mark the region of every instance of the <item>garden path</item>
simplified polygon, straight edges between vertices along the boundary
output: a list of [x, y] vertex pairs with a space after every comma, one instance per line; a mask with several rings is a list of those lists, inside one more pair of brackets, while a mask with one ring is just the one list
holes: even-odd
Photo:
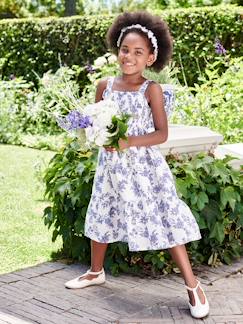
[[166, 324], [175, 323], [186, 324], [192, 323], [243, 324], [243, 258], [229, 266], [224, 265], [217, 268], [203, 266], [193, 269], [203, 284], [211, 306], [210, 316], [202, 320], [195, 320], [190, 317], [187, 305], [187, 295], [181, 277], [176, 274], [163, 276], [159, 279], [134, 277], [127, 275], [121, 275], [115, 278], [108, 274], [106, 283], [101, 286], [95, 286], [80, 290], [69, 290], [64, 287], [64, 282], [80, 274], [80, 271], [85, 271], [87, 267], [75, 264], [70, 266], [60, 262], [47, 262], [36, 266], [0, 276], [0, 324], [6, 323], [17, 324], [39, 323], [48, 324], [80, 324], [109, 324]]

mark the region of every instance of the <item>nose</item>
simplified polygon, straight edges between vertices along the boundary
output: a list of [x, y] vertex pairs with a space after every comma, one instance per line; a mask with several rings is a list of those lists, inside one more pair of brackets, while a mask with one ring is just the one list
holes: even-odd
[[124, 54], [125, 59], [126, 58], [131, 56], [130, 52], [128, 52]]

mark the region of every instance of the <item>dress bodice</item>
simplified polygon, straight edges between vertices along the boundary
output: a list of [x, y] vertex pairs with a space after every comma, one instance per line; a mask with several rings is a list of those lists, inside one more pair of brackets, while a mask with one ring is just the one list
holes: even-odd
[[145, 94], [147, 87], [151, 81], [147, 80], [143, 83], [137, 91], [127, 91], [113, 90], [114, 77], [108, 79], [107, 86], [103, 93], [103, 99], [111, 98], [117, 102], [119, 106], [122, 113], [126, 113], [132, 115], [128, 121], [128, 136], [135, 135], [133, 136], [146, 134], [154, 131], [154, 124], [151, 109], [147, 101]]

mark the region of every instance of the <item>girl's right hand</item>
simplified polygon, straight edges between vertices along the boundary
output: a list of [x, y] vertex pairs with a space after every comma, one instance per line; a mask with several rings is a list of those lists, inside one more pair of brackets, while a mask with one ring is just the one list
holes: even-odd
[[111, 152], [115, 152], [116, 150], [116, 148], [107, 146], [105, 147], [104, 147], [106, 151]]

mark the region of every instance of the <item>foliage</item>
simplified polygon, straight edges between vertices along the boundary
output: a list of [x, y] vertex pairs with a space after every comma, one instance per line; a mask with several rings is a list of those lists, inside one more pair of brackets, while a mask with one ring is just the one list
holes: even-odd
[[[223, 5], [234, 4], [243, 5], [242, 0], [112, 0], [106, 1], [108, 0], [72, 0], [75, 4], [75, 14], [79, 15], [86, 14], [90, 15], [105, 14], [118, 13], [126, 11], [143, 10], [150, 10], [170, 8], [178, 8], [182, 7], [186, 8], [191, 7], [213, 6], [221, 4]], [[11, 18], [38, 17], [59, 16], [59, 17], [67, 15], [69, 2], [71, 1], [59, 0], [1, 0], [0, 7], [0, 18]]]
[[206, 261], [211, 265], [215, 265], [220, 261], [227, 263], [231, 262], [232, 258], [241, 256], [243, 252], [242, 246], [243, 237], [242, 233], [243, 221], [243, 193], [242, 189], [243, 183], [243, 178], [242, 173], [231, 168], [228, 163], [233, 158], [228, 156], [222, 160], [216, 159], [213, 156], [200, 154], [194, 157], [180, 161], [174, 158], [168, 160], [172, 172], [176, 178], [177, 189], [181, 197], [190, 207], [199, 225], [202, 234], [202, 238], [199, 242], [192, 243], [190, 247], [193, 259], [197, 260]]
[[227, 62], [228, 68], [221, 76], [219, 73], [219, 68], [222, 63], [220, 61], [216, 61], [207, 67], [204, 74], [202, 74], [199, 80], [200, 84], [196, 84], [191, 88], [183, 87], [177, 93], [176, 98], [176, 106], [172, 118], [172, 122], [176, 123], [194, 125], [206, 126], [220, 133], [224, 136], [224, 141], [228, 143], [243, 142], [243, 114], [242, 109], [243, 103], [242, 88], [239, 86], [243, 78], [243, 61], [241, 57]]
[[74, 91], [79, 92], [78, 76], [82, 68], [75, 66], [71, 69], [67, 67], [61, 67], [52, 75], [49, 71], [40, 78], [38, 76], [38, 91], [34, 88], [32, 83], [29, 83], [21, 78], [16, 78], [6, 81], [0, 81], [0, 100], [1, 102], [0, 117], [1, 122], [0, 127], [0, 142], [4, 143], [19, 144], [31, 147], [58, 150], [64, 142], [65, 136], [56, 122], [55, 115], [65, 114], [69, 108], [67, 102], [64, 102], [62, 106], [58, 97], [59, 93], [64, 91], [66, 84]]
[[[26, 79], [36, 81], [36, 76], [33, 71], [40, 75], [49, 70], [55, 71], [59, 68], [60, 64], [70, 66], [75, 65], [84, 66], [103, 54], [107, 51], [105, 40], [105, 34], [114, 17], [108, 15], [98, 16], [77, 16], [68, 18], [28, 19], [0, 20], [0, 58], [6, 59], [2, 66], [2, 73], [4, 78], [8, 78], [13, 73], [17, 76], [22, 76]], [[167, 21], [170, 27], [174, 41], [174, 57], [177, 67], [181, 68], [179, 62], [183, 62], [186, 78], [191, 86], [196, 81], [199, 74], [198, 64], [203, 71], [206, 64], [204, 57], [209, 61], [215, 60], [214, 44], [215, 38], [217, 36], [233, 57], [242, 55], [242, 18], [242, 9], [231, 6], [167, 10], [155, 12]], [[179, 80], [183, 80], [181, 75]]]
[[28, 83], [24, 80], [20, 78], [7, 81], [0, 81], [0, 101], [1, 105], [0, 114], [0, 142], [5, 143], [20, 144], [19, 137], [22, 131], [26, 126], [25, 113], [21, 108], [27, 106], [27, 96], [31, 91], [32, 84]]
[[63, 241], [63, 246], [65, 253], [76, 258], [80, 257], [81, 262], [89, 260], [90, 249], [88, 240], [83, 236], [84, 228], [84, 220], [92, 189], [92, 185], [96, 164], [96, 156], [95, 152], [89, 152], [86, 154], [82, 154], [78, 151], [79, 145], [77, 141], [72, 141], [61, 151], [53, 157], [45, 174], [44, 179], [46, 186], [46, 194], [54, 206], [45, 208], [45, 224], [49, 227], [54, 224], [53, 241], [60, 235]]
[[[36, 17], [59, 16], [63, 16], [65, 13], [65, 8], [68, 4], [68, 2], [64, 0], [57, 1], [55, 0], [1, 0], [0, 7], [0, 18], [9, 18]], [[83, 14], [84, 10], [83, 5], [83, 0], [76, 0], [76, 10], [78, 14]]]
[[[202, 240], [190, 244], [190, 253], [193, 263], [208, 263], [213, 265], [223, 262], [229, 263], [234, 258], [243, 253], [242, 248], [243, 238], [242, 234], [243, 220], [243, 204], [242, 177], [238, 171], [233, 170], [228, 164], [229, 158], [218, 160], [206, 154], [201, 154], [194, 157], [184, 157], [183, 161], [175, 157], [169, 157], [168, 162], [176, 178], [176, 182], [179, 195], [191, 208], [200, 227], [202, 234]], [[53, 204], [44, 210], [44, 220], [47, 227], [54, 225], [53, 242], [58, 236], [62, 237], [64, 253], [72, 258], [77, 258], [82, 262], [90, 263], [90, 247], [89, 240], [84, 235], [84, 225], [85, 217], [92, 190], [92, 186], [96, 165], [97, 152], [89, 152], [85, 155], [78, 151], [78, 142], [72, 141], [60, 152], [54, 156], [45, 172], [44, 180], [46, 185], [46, 195]], [[110, 245], [106, 257], [106, 266], [115, 274], [121, 271], [159, 271], [170, 272], [174, 268], [167, 252], [161, 251], [130, 253], [126, 243], [119, 242]]]
[[145, 78], [152, 80], [159, 83], [160, 84], [168, 84], [177, 85], [179, 84], [178, 77], [179, 71], [177, 67], [175, 66], [175, 62], [171, 62], [166, 66], [164, 67], [162, 71], [158, 72], [155, 72], [149, 69], [146, 69], [144, 73]]

